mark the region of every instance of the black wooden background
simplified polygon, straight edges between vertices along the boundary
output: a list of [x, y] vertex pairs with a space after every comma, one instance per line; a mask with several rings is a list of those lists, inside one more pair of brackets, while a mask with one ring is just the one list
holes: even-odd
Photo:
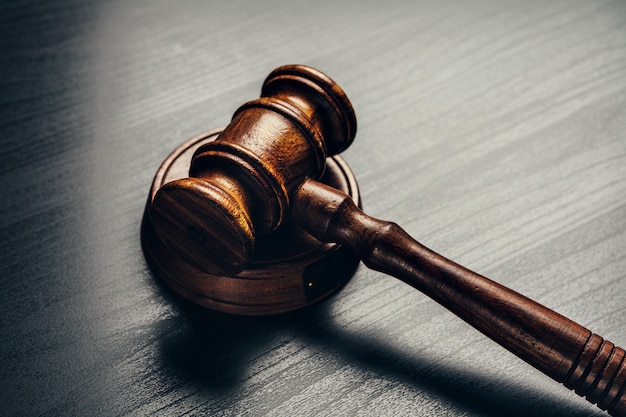
[[258, 96], [262, 80], [273, 68], [286, 63], [305, 63], [326, 72], [346, 90], [355, 107], [360, 128], [355, 143], [344, 155], [358, 177], [367, 213], [399, 223], [423, 244], [568, 316], [619, 345], [626, 346], [626, 3], [622, 1], [283, 1], [144, 1], [3, 2], [0, 8], [0, 414], [11, 416], [157, 415], [290, 416], [603, 416], [602, 412], [500, 348], [423, 295], [396, 280], [361, 267], [345, 289], [328, 301], [305, 311], [281, 317], [248, 319], [220, 315], [189, 306], [160, 285], [145, 263], [139, 241], [140, 220], [151, 179], [165, 155], [190, 136], [225, 125], [238, 105]]

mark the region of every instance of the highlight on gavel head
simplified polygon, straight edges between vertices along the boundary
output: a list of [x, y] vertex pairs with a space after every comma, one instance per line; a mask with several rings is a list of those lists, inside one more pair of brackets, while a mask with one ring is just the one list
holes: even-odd
[[303, 307], [327, 296], [342, 286], [352, 275], [358, 263], [355, 256], [337, 244], [323, 244], [289, 222], [290, 196], [305, 179], [314, 178], [341, 190], [359, 202], [358, 187], [350, 168], [337, 154], [352, 144], [356, 131], [356, 119], [351, 103], [341, 88], [326, 75], [310, 67], [299, 65], [288, 65], [273, 70], [263, 84], [260, 98], [245, 103], [235, 112], [230, 124], [220, 131], [213, 131], [193, 138], [176, 149], [162, 164], [154, 178], [142, 224], [142, 244], [148, 263], [170, 287], [192, 301], [217, 310], [244, 315], [273, 314]]

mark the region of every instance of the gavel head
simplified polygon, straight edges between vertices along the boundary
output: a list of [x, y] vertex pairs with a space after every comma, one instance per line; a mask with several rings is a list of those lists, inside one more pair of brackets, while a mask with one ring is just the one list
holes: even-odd
[[307, 178], [318, 178], [323, 174], [327, 157], [341, 152], [352, 143], [356, 130], [356, 120], [352, 106], [342, 89], [324, 74], [312, 68], [299, 65], [288, 65], [276, 69], [265, 79], [260, 98], [246, 103], [235, 112], [231, 122], [215, 140], [198, 148], [192, 158], [189, 177], [168, 183], [158, 190], [151, 205], [151, 216], [155, 231], [168, 247], [189, 263], [201, 271], [213, 274], [234, 274], [243, 269], [254, 251], [256, 238], [279, 228], [286, 220], [289, 210], [291, 194]]

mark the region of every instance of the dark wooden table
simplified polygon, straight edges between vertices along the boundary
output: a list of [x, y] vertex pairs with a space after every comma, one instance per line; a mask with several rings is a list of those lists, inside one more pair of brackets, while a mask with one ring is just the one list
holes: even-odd
[[425, 245], [568, 316], [619, 345], [626, 346], [626, 1], [507, 1], [263, 2], [229, 1], [5, 2], [0, 9], [0, 140], [0, 309], [0, 370], [1, 414], [9, 416], [160, 415], [317, 416], [321, 415], [412, 416], [604, 416], [602, 412], [500, 348], [429, 299], [396, 280], [361, 267], [345, 289], [328, 301], [302, 312], [274, 318], [236, 318], [191, 307], [161, 285], [145, 263], [139, 241], [140, 220], [151, 179], [163, 158], [177, 145], [195, 134], [225, 125], [238, 105], [257, 96], [262, 80], [275, 66], [302, 62], [330, 74], [347, 92], [355, 107], [360, 128], [355, 143], [344, 155], [358, 177], [367, 213], [399, 223]]

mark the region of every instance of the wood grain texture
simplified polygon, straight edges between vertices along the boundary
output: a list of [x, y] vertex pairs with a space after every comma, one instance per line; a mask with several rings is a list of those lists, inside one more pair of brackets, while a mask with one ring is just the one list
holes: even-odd
[[531, 299], [443, 257], [416, 241], [395, 223], [374, 218], [362, 212], [351, 198], [343, 192], [309, 178], [295, 192], [291, 218], [322, 242], [338, 242], [353, 250], [366, 266], [397, 278], [425, 294], [494, 341], [555, 380], [562, 383], [613, 416], [626, 417], [626, 370], [625, 351], [580, 325]]
[[397, 281], [362, 268], [339, 295], [303, 313], [266, 320], [225, 317], [192, 308], [160, 286], [144, 262], [139, 241], [139, 224], [153, 174], [164, 157], [187, 138], [225, 124], [242, 100], [258, 95], [258, 85], [271, 69], [286, 63], [304, 63], [327, 72], [348, 92], [360, 123], [355, 143], [344, 155], [357, 175], [367, 213], [396, 221], [427, 246], [546, 305], [621, 345], [626, 345], [626, 128], [626, 6], [622, 1], [530, 1], [409, 2], [400, 0], [383, 2], [180, 1], [3, 3], [0, 13], [1, 150], [0, 155], [0, 307], [0, 387], [5, 415], [272, 415], [601, 416], [605, 414], [498, 347], [439, 306]]

